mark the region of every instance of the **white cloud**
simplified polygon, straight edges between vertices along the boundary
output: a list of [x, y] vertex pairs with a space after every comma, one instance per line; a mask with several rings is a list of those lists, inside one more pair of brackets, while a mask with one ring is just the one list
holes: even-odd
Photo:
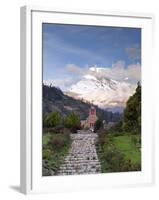
[[137, 64], [133, 64], [128, 66], [127, 72], [127, 76], [128, 76], [130, 80], [135, 81], [140, 81], [141, 79], [141, 66], [138, 62]]
[[139, 81], [141, 81], [141, 66], [139, 63], [128, 65], [129, 66], [125, 67], [125, 62], [120, 60], [113, 64], [112, 65], [111, 67], [107, 67], [101, 66], [100, 67], [96, 66], [95, 67], [87, 68], [88, 67], [83, 68], [79, 66], [74, 64], [70, 64], [66, 65], [65, 69], [67, 70], [65, 71], [70, 73], [64, 78], [62, 78], [44, 81], [45, 83], [50, 85], [51, 82], [54, 86], [59, 87], [63, 90], [65, 91], [69, 89], [73, 84], [75, 84], [83, 78], [81, 77], [88, 75], [92, 75], [97, 78], [107, 78], [112, 79], [118, 81], [130, 83], [130, 84], [135, 85]]
[[67, 64], [66, 67], [67, 70], [73, 74], [79, 75], [83, 75], [84, 74], [84, 70], [80, 67], [74, 64]]
[[101, 77], [105, 77], [120, 81], [124, 81], [124, 80], [131, 83], [136, 83], [141, 80], [141, 65], [139, 63], [128, 65], [130, 66], [125, 67], [125, 62], [123, 61], [119, 61], [115, 63], [110, 67], [101, 67], [99, 68], [95, 67], [95, 70], [90, 70], [89, 73], [90, 74], [100, 78]]

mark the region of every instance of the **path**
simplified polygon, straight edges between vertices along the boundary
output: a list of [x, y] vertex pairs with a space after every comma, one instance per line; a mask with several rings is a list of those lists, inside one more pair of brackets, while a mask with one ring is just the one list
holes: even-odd
[[60, 175], [77, 174], [89, 174], [100, 173], [101, 169], [100, 163], [98, 159], [98, 157], [96, 151], [95, 143], [98, 136], [96, 133], [93, 133], [89, 131], [85, 131], [81, 130], [76, 134], [71, 134], [72, 143], [71, 146], [68, 156], [66, 157], [64, 162], [61, 166], [58, 174]]

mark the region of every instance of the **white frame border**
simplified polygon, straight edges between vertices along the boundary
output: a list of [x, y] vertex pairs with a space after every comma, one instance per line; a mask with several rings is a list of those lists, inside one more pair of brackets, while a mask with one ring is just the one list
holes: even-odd
[[[43, 191], [43, 188], [39, 189], [34, 189], [33, 184], [32, 178], [33, 176], [32, 172], [33, 164], [31, 160], [32, 150], [32, 134], [31, 136], [32, 130], [32, 92], [32, 67], [31, 69], [32, 63], [32, 22], [32, 12], [36, 11], [42, 12], [55, 13], [87, 15], [104, 16], [110, 16], [130, 18], [134, 18], [151, 19], [152, 25], [153, 27], [153, 21], [154, 17], [152, 14], [126, 13], [117, 12], [95, 11], [74, 9], [73, 11], [68, 10], [64, 9], [53, 9], [41, 7], [31, 6], [26, 6], [21, 8], [21, 192], [25, 193], [25, 194], [29, 193], [44, 192], [56, 192], [59, 190], [53, 191], [54, 188]], [[152, 157], [151, 175], [150, 181], [136, 184], [137, 185], [152, 185], [154, 182], [154, 157], [155, 156], [151, 155]], [[154, 154], [154, 143], [153, 138], [152, 139], [151, 153]], [[89, 186], [81, 189], [86, 189], [93, 188]], [[66, 191], [69, 191], [68, 187], [63, 189]], [[94, 178], [91, 174], [90, 180]], [[97, 188], [103, 187], [97, 185]], [[129, 184], [129, 186], [132, 185], [134, 186], [134, 184]], [[152, 131], [152, 137], [154, 133]], [[115, 185], [113, 186], [120, 186], [120, 185]], [[121, 186], [127, 186], [123, 184]], [[64, 177], [58, 177], [61, 178], [66, 178]], [[73, 179], [77, 178], [75, 176]], [[112, 187], [112, 184], [109, 186]], [[124, 173], [123, 176], [124, 178]]]

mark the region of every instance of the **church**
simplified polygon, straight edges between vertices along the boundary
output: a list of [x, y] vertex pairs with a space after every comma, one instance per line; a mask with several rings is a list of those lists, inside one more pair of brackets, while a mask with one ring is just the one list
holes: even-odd
[[89, 114], [86, 120], [81, 120], [81, 126], [84, 128], [88, 128], [93, 131], [94, 130], [94, 126], [97, 119], [96, 110], [97, 109], [93, 106], [91, 106], [91, 108], [89, 110]]

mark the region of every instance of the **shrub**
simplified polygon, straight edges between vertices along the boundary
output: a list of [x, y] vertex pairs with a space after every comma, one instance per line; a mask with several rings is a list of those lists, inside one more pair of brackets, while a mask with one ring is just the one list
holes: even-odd
[[[56, 175], [58, 172], [60, 166], [64, 161], [65, 156], [68, 154], [71, 142], [70, 135], [71, 134], [64, 132], [66, 133], [58, 134], [52, 134], [48, 136], [49, 141], [44, 145], [43, 146], [43, 171], [42, 169], [43, 176], [45, 176]], [[46, 136], [48, 135], [44, 135], [45, 139], [46, 141]]]
[[50, 149], [43, 149], [43, 159], [47, 159], [46, 160], [50, 159], [50, 157], [52, 153]]
[[44, 118], [43, 121], [43, 126], [46, 127], [55, 127], [59, 125], [61, 121], [61, 117], [59, 113], [60, 112], [52, 112], [50, 113], [44, 117], [42, 118]]
[[106, 138], [104, 134], [99, 134], [99, 136], [97, 144], [98, 144], [102, 147], [106, 142]]
[[74, 113], [70, 113], [66, 118], [65, 116], [64, 123], [65, 127], [70, 129], [72, 133], [73, 132], [77, 132], [78, 129], [80, 129], [80, 120], [79, 116]]
[[108, 133], [114, 136], [119, 136], [124, 134], [122, 126], [123, 126], [123, 122], [121, 121], [120, 121], [117, 123], [108, 130]]
[[110, 146], [106, 147], [106, 145], [103, 153], [102, 159], [105, 163], [103, 170], [104, 172], [108, 171], [113, 172], [117, 172], [122, 171], [122, 167], [123, 167], [125, 161], [124, 160], [124, 154], [123, 154], [117, 150], [114, 146]]
[[68, 128], [64, 128], [63, 130], [63, 134], [68, 135], [70, 134], [70, 130]]
[[97, 120], [95, 124], [94, 130], [95, 132], [103, 127], [103, 123], [101, 119], [100, 118], [98, 119]]
[[61, 134], [53, 135], [52, 136], [50, 139], [49, 144], [50, 148], [54, 150], [57, 150], [64, 147], [65, 146], [70, 143], [70, 135], [66, 133], [65, 134]]
[[132, 143], [136, 146], [138, 142], [137, 138], [133, 135], [132, 134], [131, 139]]
[[64, 140], [59, 138], [56, 138], [49, 143], [52, 145], [53, 149], [55, 148], [56, 150], [63, 147], [64, 145]]

